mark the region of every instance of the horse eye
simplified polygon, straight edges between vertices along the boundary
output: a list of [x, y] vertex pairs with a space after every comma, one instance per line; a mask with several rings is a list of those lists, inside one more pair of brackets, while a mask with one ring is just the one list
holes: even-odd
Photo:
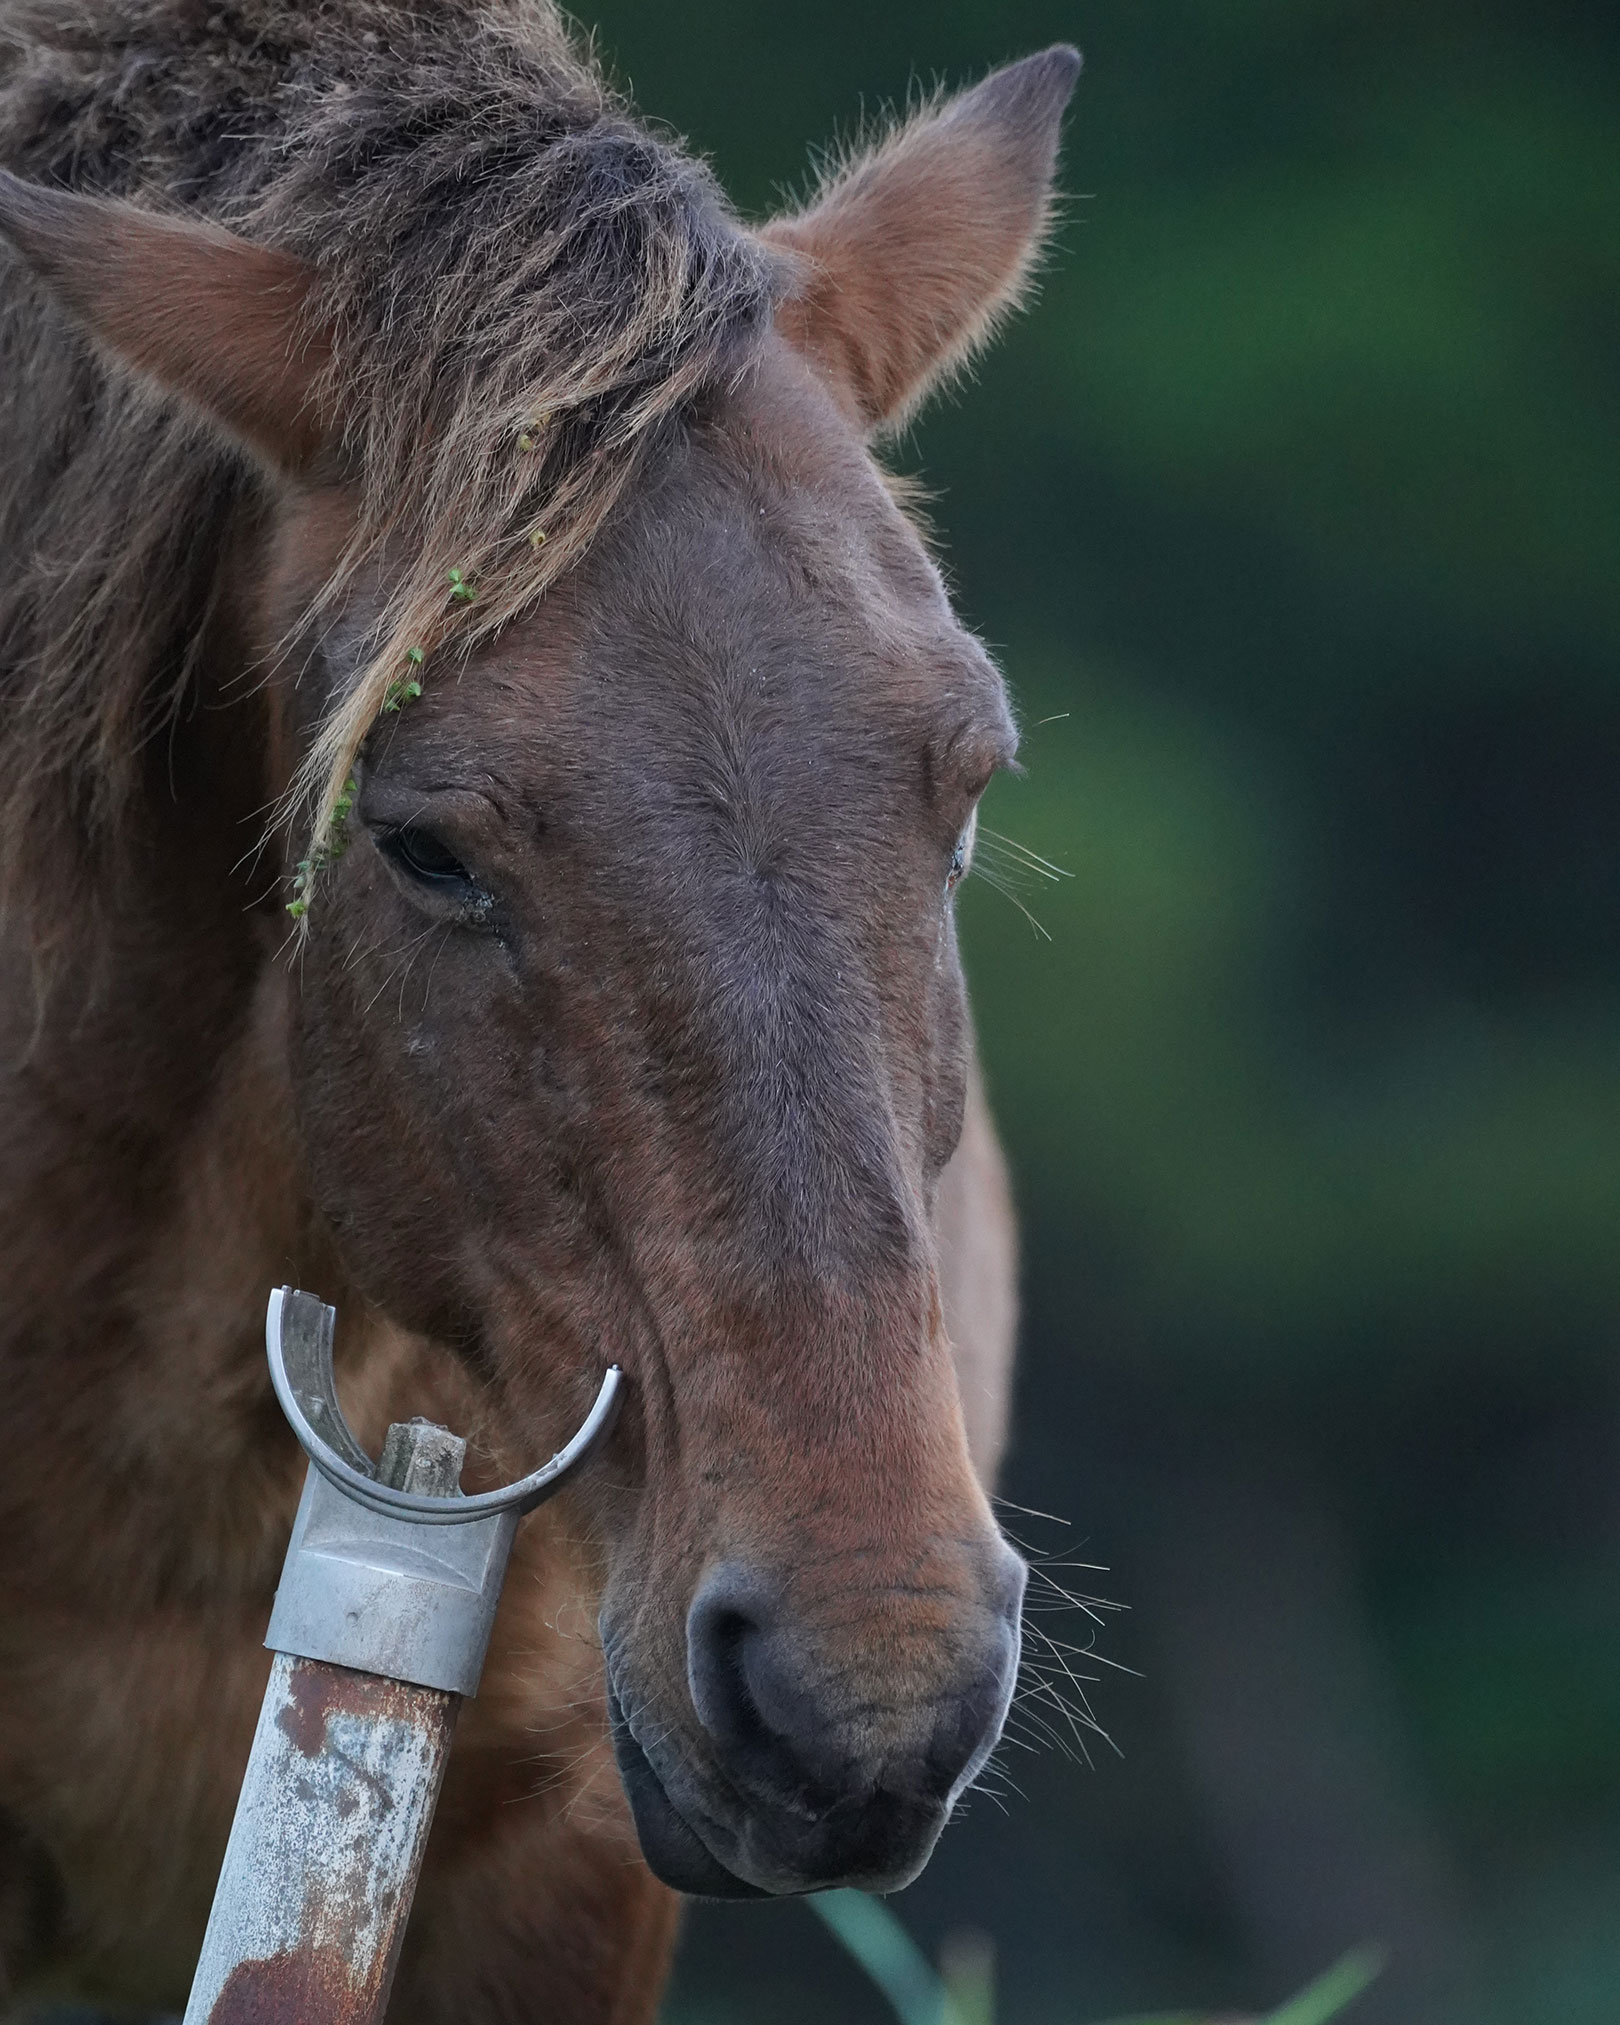
[[384, 832], [379, 840], [383, 848], [399, 867], [421, 882], [432, 884], [472, 884], [472, 877], [465, 865], [429, 830], [414, 825]]
[[953, 891], [967, 874], [971, 866], [978, 818], [976, 807], [967, 824], [958, 837], [952, 851], [946, 884], [947, 893]]

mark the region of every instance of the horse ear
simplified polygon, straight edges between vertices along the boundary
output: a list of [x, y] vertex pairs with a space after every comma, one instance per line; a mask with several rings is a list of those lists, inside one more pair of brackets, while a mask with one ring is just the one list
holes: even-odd
[[865, 428], [893, 423], [989, 335], [999, 317], [1017, 303], [1040, 247], [1051, 209], [1051, 187], [1062, 115], [1080, 70], [1079, 52], [1062, 45], [995, 72], [979, 86], [910, 122], [828, 184], [808, 209], [763, 227], [765, 240], [799, 258], [800, 280], [778, 313], [778, 326], [793, 344], [812, 359]]
[[165, 218], [120, 203], [44, 188], [0, 170], [0, 229], [43, 282], [109, 352], [201, 410], [270, 464], [291, 471], [308, 464], [331, 433], [316, 410], [314, 388], [330, 357], [330, 344], [307, 320], [314, 269], [293, 255], [247, 242], [211, 225]]

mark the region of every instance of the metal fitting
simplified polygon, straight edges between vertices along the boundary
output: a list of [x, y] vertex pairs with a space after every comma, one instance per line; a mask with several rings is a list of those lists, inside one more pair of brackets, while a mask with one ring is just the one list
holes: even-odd
[[315, 2025], [381, 2025], [462, 1695], [476, 1690], [518, 1518], [550, 1495], [607, 1434], [618, 1404], [622, 1374], [611, 1367], [581, 1431], [538, 1472], [503, 1490], [467, 1498], [458, 1490], [465, 1441], [424, 1420], [392, 1425], [375, 1466], [342, 1417], [331, 1367], [335, 1312], [312, 1296], [283, 1287], [270, 1297], [266, 1339], [273, 1387], [311, 1462], [265, 1643], [276, 1652], [183, 2025], [241, 2025], [277, 2017]]
[[267, 1345], [272, 1385], [311, 1462], [265, 1641], [272, 1650], [466, 1695], [476, 1692], [518, 1519], [553, 1494], [608, 1433], [616, 1413], [623, 1379], [617, 1365], [607, 1370], [589, 1416], [573, 1439], [536, 1472], [503, 1489], [469, 1497], [459, 1491], [459, 1474], [465, 1443], [423, 1421], [391, 1426], [381, 1466], [374, 1465], [344, 1419], [336, 1394], [332, 1357], [335, 1311], [309, 1294], [283, 1287], [272, 1294], [267, 1317]]

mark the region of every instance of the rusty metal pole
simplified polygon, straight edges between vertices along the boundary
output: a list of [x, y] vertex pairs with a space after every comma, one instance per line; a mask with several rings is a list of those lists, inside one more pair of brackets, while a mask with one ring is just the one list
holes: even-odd
[[458, 1489], [465, 1442], [425, 1421], [390, 1426], [381, 1461], [374, 1466], [342, 1418], [330, 1363], [335, 1313], [311, 1296], [282, 1288], [272, 1295], [266, 1333], [273, 1383], [311, 1462], [265, 1644], [276, 1652], [183, 2025], [381, 2025], [462, 1695], [475, 1691], [518, 1518], [554, 1492], [607, 1433], [617, 1406], [621, 1374], [611, 1368], [580, 1433], [542, 1469], [505, 1490], [466, 1498]]

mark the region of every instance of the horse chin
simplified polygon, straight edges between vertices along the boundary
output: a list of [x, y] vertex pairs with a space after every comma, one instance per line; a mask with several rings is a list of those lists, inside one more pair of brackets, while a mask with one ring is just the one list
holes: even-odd
[[723, 1865], [673, 1803], [645, 1751], [634, 1737], [610, 1678], [607, 1693], [612, 1740], [620, 1776], [626, 1792], [645, 1861], [659, 1881], [687, 1895], [715, 1899], [758, 1899], [781, 1895], [744, 1880]]

